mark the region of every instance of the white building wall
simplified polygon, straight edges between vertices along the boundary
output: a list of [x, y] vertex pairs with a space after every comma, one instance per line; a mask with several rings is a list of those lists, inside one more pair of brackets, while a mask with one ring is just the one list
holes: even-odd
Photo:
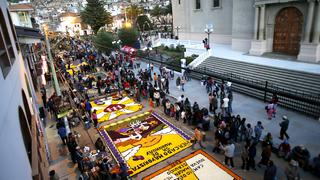
[[254, 0], [233, 0], [233, 8], [232, 29], [232, 49], [235, 50], [239, 51], [248, 52], [251, 46], [251, 41], [253, 37], [254, 33], [254, 22], [255, 10], [253, 6], [254, 4]]
[[30, 14], [27, 12], [26, 11], [27, 15], [27, 22], [21, 22], [19, 17], [18, 12], [10, 12], [10, 13], [12, 20], [13, 24], [17, 26], [29, 27], [32, 28], [32, 24]]
[[195, 0], [190, 0], [186, 1], [180, 0], [181, 4], [179, 5], [177, 0], [172, 0], [173, 14], [173, 20], [174, 26], [181, 26], [181, 29], [179, 33], [180, 39], [192, 40], [196, 40], [201, 41], [208, 36], [203, 32], [207, 24], [212, 24], [214, 29], [213, 33], [210, 37], [210, 42], [219, 43], [224, 43], [231, 44], [232, 26], [232, 9], [233, 5], [232, 0], [221, 0], [221, 8], [213, 8], [213, 1], [205, 0], [201, 0], [201, 9], [197, 10], [195, 8]]
[[[22, 98], [22, 88], [28, 97], [28, 91], [24, 79], [25, 70], [23, 65], [21, 53], [18, 54], [14, 43], [12, 43], [16, 59], [12, 66], [10, 71], [5, 80], [1, 71], [0, 74], [0, 140], [1, 144], [0, 153], [1, 164], [0, 173], [0, 179], [23, 179], [25, 180], [32, 179], [31, 167], [28, 158], [24, 145], [20, 129], [18, 108], [20, 106], [24, 109]], [[3, 13], [5, 16], [9, 34], [11, 31], [7, 14], [7, 5], [5, 1], [0, 1], [0, 6]], [[15, 42], [12, 34], [10, 34], [11, 42]]]

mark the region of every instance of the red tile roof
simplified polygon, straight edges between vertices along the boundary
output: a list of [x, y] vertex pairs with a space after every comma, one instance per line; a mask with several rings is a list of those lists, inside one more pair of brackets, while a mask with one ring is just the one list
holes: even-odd
[[31, 4], [11, 4], [10, 6], [9, 4], [9, 9], [11, 12], [18, 11], [32, 11], [34, 10]]

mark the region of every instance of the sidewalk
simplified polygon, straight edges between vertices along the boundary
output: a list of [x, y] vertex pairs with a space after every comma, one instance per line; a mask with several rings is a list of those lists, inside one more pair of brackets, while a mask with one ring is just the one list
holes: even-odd
[[[232, 106], [234, 115], [240, 114], [241, 117], [245, 117], [247, 120], [246, 122], [251, 124], [253, 126], [257, 125], [257, 121], [261, 121], [264, 128], [262, 136], [263, 138], [269, 131], [273, 135], [273, 139], [275, 146], [279, 145], [282, 141], [278, 139], [279, 136], [280, 128], [279, 124], [283, 115], [286, 115], [290, 121], [289, 128], [287, 132], [290, 137], [289, 143], [290, 142], [292, 148], [298, 145], [304, 145], [308, 149], [310, 153], [312, 158], [319, 154], [320, 146], [320, 141], [316, 140], [320, 138], [320, 130], [319, 132], [320, 125], [319, 121], [311, 117], [305, 115], [282, 107], [278, 107], [277, 111], [276, 119], [268, 120], [264, 107], [265, 107], [265, 103], [257, 99], [235, 92], [233, 94], [233, 104]], [[209, 104], [208, 100], [208, 96], [204, 86], [201, 86], [200, 81], [193, 79], [185, 84], [185, 92], [178, 89], [175, 84], [175, 80], [178, 76], [176, 73], [174, 80], [171, 80], [169, 84], [170, 88], [170, 95], [176, 98], [183, 94], [188, 98], [192, 104], [196, 101], [202, 107], [208, 108]], [[147, 63], [141, 62], [141, 68], [143, 69], [147, 68]], [[159, 74], [158, 68], [154, 68], [155, 72]]]

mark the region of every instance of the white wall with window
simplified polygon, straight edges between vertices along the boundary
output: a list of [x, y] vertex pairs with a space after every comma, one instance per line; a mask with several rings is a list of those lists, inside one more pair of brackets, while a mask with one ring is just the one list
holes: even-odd
[[17, 26], [27, 27], [32, 28], [32, 25], [30, 13], [27, 11], [22, 11], [18, 12], [14, 11], [16, 12], [10, 12], [12, 20], [13, 20], [13, 24]]

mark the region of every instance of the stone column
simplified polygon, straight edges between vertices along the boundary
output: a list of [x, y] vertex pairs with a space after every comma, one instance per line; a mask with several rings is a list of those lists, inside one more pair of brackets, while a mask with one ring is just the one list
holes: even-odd
[[259, 32], [259, 40], [262, 40], [260, 41], [264, 40], [265, 24], [265, 5], [261, 5], [260, 8], [260, 17]]
[[258, 38], [258, 30], [259, 16], [259, 7], [257, 6], [255, 6], [255, 14], [254, 29], [254, 40], [257, 40]]
[[312, 41], [313, 43], [317, 44], [319, 43], [320, 33], [320, 2], [319, 0], [315, 16], [315, 20], [316, 20], [315, 22], [314, 33]]
[[313, 19], [314, 11], [315, 1], [313, 0], [308, 0], [309, 4], [308, 10], [307, 21], [305, 30], [304, 39], [304, 43], [309, 43], [310, 41], [310, 36], [311, 30]]

